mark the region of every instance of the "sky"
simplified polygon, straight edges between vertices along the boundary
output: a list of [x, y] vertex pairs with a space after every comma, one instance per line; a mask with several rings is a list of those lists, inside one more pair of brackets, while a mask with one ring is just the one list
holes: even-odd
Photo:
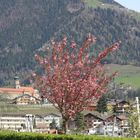
[[140, 12], [140, 0], [114, 0], [119, 3], [125, 7], [129, 9], [134, 10], [138, 12]]

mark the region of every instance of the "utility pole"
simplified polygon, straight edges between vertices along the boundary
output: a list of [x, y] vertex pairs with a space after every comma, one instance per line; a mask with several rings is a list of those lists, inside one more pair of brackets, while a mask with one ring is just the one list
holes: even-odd
[[138, 118], [138, 125], [140, 128], [140, 113], [139, 104], [139, 100], [137, 96], [136, 99], [136, 105]]
[[103, 122], [104, 126], [103, 131], [104, 135], [106, 135], [107, 126], [107, 122], [105, 121]]
[[112, 135], [113, 137], [115, 133], [116, 123], [116, 112], [113, 119], [113, 122], [112, 131]]

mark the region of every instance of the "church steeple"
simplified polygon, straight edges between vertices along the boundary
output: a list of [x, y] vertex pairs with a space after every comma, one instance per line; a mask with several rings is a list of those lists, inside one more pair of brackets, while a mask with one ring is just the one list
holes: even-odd
[[19, 77], [17, 76], [14, 77], [15, 83], [15, 87], [16, 89], [20, 88], [20, 86]]

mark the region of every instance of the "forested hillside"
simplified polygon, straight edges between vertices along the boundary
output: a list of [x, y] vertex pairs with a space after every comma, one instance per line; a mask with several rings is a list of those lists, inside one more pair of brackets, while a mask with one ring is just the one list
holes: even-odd
[[22, 78], [23, 76], [26, 80], [26, 77], [31, 70], [35, 68], [35, 63], [33, 57], [35, 52], [36, 52], [47, 42], [52, 38], [59, 39], [64, 35], [67, 35], [69, 39], [74, 39], [80, 45], [81, 40], [85, 37], [88, 32], [93, 33], [97, 38], [97, 43], [92, 48], [90, 52], [96, 53], [101, 50], [106, 46], [117, 40], [121, 40], [121, 46], [119, 50], [116, 54], [109, 56], [105, 61], [109, 63], [127, 64], [131, 64], [135, 65], [140, 66], [140, 21], [137, 15], [140, 15], [131, 12], [121, 6], [112, 0], [71, 0], [1, 0], [0, 3], [0, 85], [10, 85], [9, 81], [17, 74]]

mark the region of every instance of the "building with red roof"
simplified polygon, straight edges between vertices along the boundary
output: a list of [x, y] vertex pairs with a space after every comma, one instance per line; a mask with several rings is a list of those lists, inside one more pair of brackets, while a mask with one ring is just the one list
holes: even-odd
[[32, 97], [40, 98], [39, 95], [38, 93], [37, 95], [37, 92], [33, 87], [29, 86], [30, 87], [25, 87], [20, 85], [19, 78], [17, 77], [14, 78], [15, 82], [15, 87], [13, 88], [7, 88], [3, 87], [5, 88], [0, 88], [0, 95], [1, 95], [5, 98], [10, 99], [14, 99], [25, 94], [28, 95], [30, 95]]

